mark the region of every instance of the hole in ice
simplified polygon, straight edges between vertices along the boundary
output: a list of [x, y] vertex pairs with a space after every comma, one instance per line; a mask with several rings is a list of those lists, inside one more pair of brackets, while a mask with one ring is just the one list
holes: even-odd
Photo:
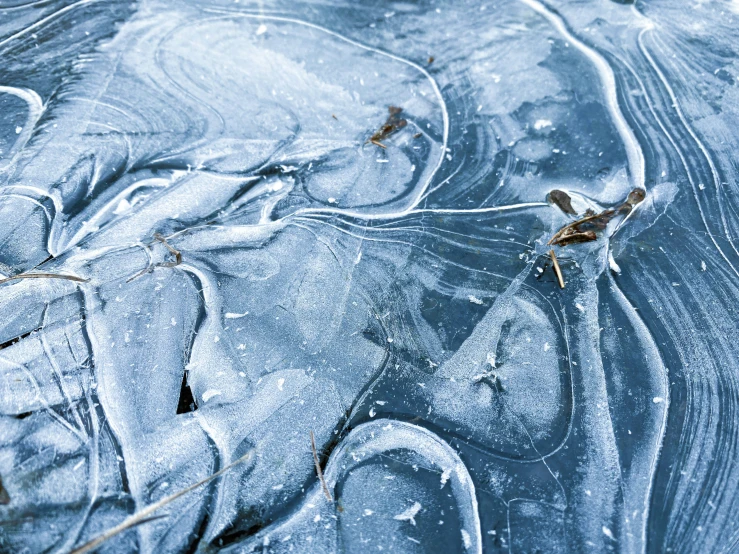
[[181, 387], [177, 409], [176, 413], [181, 414], [190, 413], [196, 410], [197, 408], [193, 395], [187, 380], [187, 373], [184, 373]]

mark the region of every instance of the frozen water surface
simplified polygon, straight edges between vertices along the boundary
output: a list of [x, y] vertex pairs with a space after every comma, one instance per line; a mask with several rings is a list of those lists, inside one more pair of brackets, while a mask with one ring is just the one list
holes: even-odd
[[[0, 0], [0, 477], [0, 549], [4, 552], [463, 552], [731, 552], [739, 548], [739, 316], [739, 198], [737, 192], [739, 137], [739, 5], [735, 0], [697, 3], [515, 0], [487, 2], [210, 1]], [[559, 287], [550, 252], [555, 252], [566, 286]]]

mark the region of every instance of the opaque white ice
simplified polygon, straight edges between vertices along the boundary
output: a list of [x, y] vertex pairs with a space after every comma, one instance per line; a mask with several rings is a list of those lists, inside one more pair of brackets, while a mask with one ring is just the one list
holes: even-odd
[[[67, 553], [151, 505], [252, 453], [235, 466], [104, 543], [101, 552], [333, 552], [344, 551], [452, 552], [723, 551], [735, 544], [737, 359], [736, 213], [736, 26], [722, 8], [702, 4], [687, 14], [654, 0], [631, 6], [611, 2], [382, 4], [144, 0], [130, 5], [103, 0], [55, 1], [0, 6], [0, 273], [0, 330], [0, 475], [11, 501], [0, 509], [0, 550]], [[634, 187], [647, 189], [643, 203], [598, 228], [597, 240], [562, 247], [547, 244], [553, 233], [576, 218], [618, 206]], [[576, 216], [546, 201], [553, 188], [567, 192]], [[566, 288], [556, 283], [548, 252], [556, 249]]]

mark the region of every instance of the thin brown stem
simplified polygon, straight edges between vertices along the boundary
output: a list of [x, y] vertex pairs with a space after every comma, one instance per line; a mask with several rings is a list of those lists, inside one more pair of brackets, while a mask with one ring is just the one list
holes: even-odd
[[163, 267], [175, 267], [181, 264], [182, 260], [182, 256], [180, 251], [171, 246], [168, 242], [165, 237], [158, 233], [157, 232], [154, 236], [155, 239], [164, 244], [171, 254], [175, 256], [175, 262], [170, 262], [164, 263], [159, 265]]
[[249, 451], [245, 455], [213, 474], [184, 489], [162, 499], [150, 505], [125, 519], [122, 523], [106, 531], [94, 539], [77, 548], [70, 552], [70, 554], [84, 554], [94, 550], [113, 537], [135, 526], [151, 520], [152, 516], [157, 510], [190, 492], [217, 478], [234, 467], [250, 459], [253, 453]]
[[563, 289], [565, 288], [565, 285], [562, 272], [554, 250], [550, 250], [549, 253], [553, 263], [553, 269], [556, 275], [560, 288]]
[[310, 436], [312, 452], [315, 465], [318, 476], [321, 483], [324, 494], [329, 502], [333, 502], [333, 499], [331, 495], [328, 487], [324, 478], [317, 452], [313, 430], [310, 431]]
[[182, 256], [181, 252], [170, 245], [165, 237], [159, 233], [155, 233], [154, 238], [165, 246], [171, 254], [175, 256], [175, 261], [171, 262], [163, 262], [152, 265], [150, 265], [126, 280], [127, 283], [132, 281], [146, 274], [151, 272], [156, 268], [160, 267], [167, 268], [172, 268], [176, 267], [182, 263]]
[[0, 280], [0, 285], [14, 280], [29, 279], [44, 279], [46, 278], [67, 280], [77, 282], [88, 282], [89, 280], [72, 275], [45, 273], [24, 273], [5, 278]]

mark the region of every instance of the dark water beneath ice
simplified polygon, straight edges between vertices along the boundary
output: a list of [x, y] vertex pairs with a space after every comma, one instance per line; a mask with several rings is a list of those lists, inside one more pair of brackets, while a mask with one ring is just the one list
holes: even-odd
[[[0, 507], [1, 552], [203, 552], [731, 552], [739, 546], [738, 283], [739, 62], [738, 3], [594, 2], [227, 2], [0, 1], [0, 460], [6, 504]], [[566, 286], [558, 286], [549, 250], [556, 253]], [[551, 201], [553, 190], [563, 191], [571, 205]]]

